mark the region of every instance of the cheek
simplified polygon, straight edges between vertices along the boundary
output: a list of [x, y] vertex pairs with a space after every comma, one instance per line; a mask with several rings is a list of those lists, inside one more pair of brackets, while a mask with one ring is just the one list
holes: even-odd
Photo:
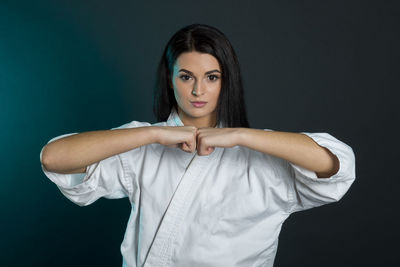
[[212, 89], [214, 89], [213, 92], [213, 98], [215, 102], [218, 102], [219, 94], [220, 96], [221, 87], [220, 85], [216, 85], [218, 86], [214, 86], [216, 87]]
[[174, 92], [175, 97], [177, 101], [181, 101], [184, 97], [185, 99], [185, 90], [182, 89], [179, 85], [175, 85]]
[[174, 88], [177, 92], [178, 93], [181, 95], [183, 94], [185, 90], [184, 90], [187, 86], [187, 85], [183, 83], [183, 82], [178, 79], [174, 84]]
[[181, 96], [178, 90], [176, 89], [174, 89], [174, 93], [176, 101], [180, 101]]

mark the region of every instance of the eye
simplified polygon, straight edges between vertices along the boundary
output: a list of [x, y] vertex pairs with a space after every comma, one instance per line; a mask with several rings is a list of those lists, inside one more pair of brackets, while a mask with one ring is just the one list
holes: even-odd
[[210, 75], [207, 77], [209, 77], [211, 81], [215, 81], [219, 79], [220, 78], [216, 75]]
[[191, 77], [188, 75], [185, 74], [181, 75], [178, 77], [184, 81], [186, 81], [190, 79]]

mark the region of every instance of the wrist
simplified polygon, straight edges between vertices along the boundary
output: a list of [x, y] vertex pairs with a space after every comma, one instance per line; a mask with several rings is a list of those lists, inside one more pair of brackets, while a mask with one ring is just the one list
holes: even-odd
[[248, 128], [236, 128], [236, 144], [239, 146], [245, 146], [245, 142], [247, 133], [248, 132]]
[[160, 133], [160, 127], [158, 126], [149, 126], [149, 134], [151, 142], [152, 143], [158, 143], [160, 142], [159, 138], [160, 136], [159, 131]]

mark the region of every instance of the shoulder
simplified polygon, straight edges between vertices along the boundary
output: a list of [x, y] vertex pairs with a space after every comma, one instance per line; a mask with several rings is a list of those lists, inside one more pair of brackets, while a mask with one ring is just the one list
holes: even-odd
[[159, 122], [153, 123], [141, 121], [132, 120], [134, 121], [129, 122], [117, 127], [111, 129], [116, 129], [133, 128], [138, 127], [155, 126], [168, 126], [167, 122]]
[[145, 122], [133, 120], [134, 121], [129, 122], [117, 127], [111, 129], [118, 129], [133, 128], [138, 127], [151, 126], [151, 123], [147, 122]]

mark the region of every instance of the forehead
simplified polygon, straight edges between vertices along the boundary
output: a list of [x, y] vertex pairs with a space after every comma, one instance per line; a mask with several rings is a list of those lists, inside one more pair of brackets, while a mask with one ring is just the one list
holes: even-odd
[[209, 70], [215, 69], [220, 70], [219, 62], [218, 61], [213, 55], [205, 53], [200, 53], [196, 51], [191, 51], [193, 52], [186, 52], [179, 55], [176, 61], [174, 66], [174, 70], [179, 71], [179, 69], [183, 68], [189, 70], [193, 72], [205, 72]]

